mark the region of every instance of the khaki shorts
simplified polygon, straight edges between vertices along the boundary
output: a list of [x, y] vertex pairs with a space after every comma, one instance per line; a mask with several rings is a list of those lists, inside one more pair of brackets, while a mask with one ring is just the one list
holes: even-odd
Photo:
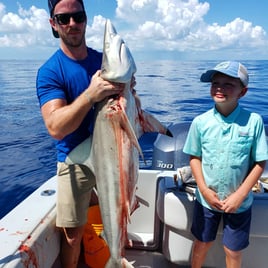
[[58, 162], [57, 169], [58, 182], [57, 203], [57, 209], [56, 226], [69, 228], [83, 226], [87, 221], [87, 213], [89, 205], [91, 194], [92, 189], [95, 185], [95, 178], [93, 174], [88, 167], [84, 165], [80, 165], [76, 164], [68, 165], [66, 163]]

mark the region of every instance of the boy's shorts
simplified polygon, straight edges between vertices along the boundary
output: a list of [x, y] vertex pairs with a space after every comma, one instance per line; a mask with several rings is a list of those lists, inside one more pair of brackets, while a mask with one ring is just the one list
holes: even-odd
[[95, 178], [93, 174], [87, 166], [81, 165], [76, 164], [68, 165], [62, 162], [58, 162], [57, 171], [58, 190], [57, 191], [57, 207], [56, 226], [69, 228], [83, 226], [87, 221], [87, 214], [90, 200], [91, 196], [91, 191], [95, 184]]
[[229, 249], [235, 251], [239, 251], [245, 248], [249, 245], [249, 238], [251, 218], [251, 207], [247, 210], [241, 213], [224, 213], [211, 210], [203, 206], [197, 201], [195, 201], [193, 220], [192, 226], [191, 230], [193, 234], [199, 241], [206, 242], [210, 242], [215, 240], [220, 222], [223, 217], [223, 234], [222, 241], [225, 246]]

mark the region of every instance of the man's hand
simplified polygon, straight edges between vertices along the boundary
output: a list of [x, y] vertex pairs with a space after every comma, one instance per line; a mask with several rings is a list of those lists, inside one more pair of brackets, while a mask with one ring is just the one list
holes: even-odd
[[86, 90], [86, 91], [89, 96], [88, 98], [94, 103], [102, 100], [106, 97], [113, 95], [120, 94], [121, 91], [124, 90], [124, 84], [117, 83], [113, 83], [105, 80], [100, 76], [101, 72], [99, 69], [92, 77], [91, 82], [89, 86]]

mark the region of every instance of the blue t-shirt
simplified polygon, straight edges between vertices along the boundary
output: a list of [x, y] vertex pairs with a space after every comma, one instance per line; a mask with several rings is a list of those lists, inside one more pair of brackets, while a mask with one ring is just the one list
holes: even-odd
[[[184, 147], [183, 151], [188, 154], [202, 158], [202, 170], [204, 177], [207, 186], [215, 191], [221, 200], [225, 199], [227, 196], [236, 191], [252, 168], [255, 162], [263, 161], [268, 159], [268, 152], [265, 131], [262, 119], [258, 114], [249, 112], [238, 105], [236, 109], [227, 117], [222, 116], [215, 108], [210, 110], [205, 113], [198, 116], [194, 119], [190, 128]], [[251, 206], [253, 199], [251, 191], [237, 212], [241, 212], [247, 209]], [[206, 207], [212, 209], [198, 190], [197, 193], [197, 200]]]
[[[102, 53], [96, 51], [88, 47], [88, 55], [86, 59], [79, 61], [74, 60], [66, 56], [61, 49], [57, 50], [53, 56], [46, 62], [42, 65], [38, 71], [36, 85], [39, 102], [41, 107], [47, 102], [56, 99], [65, 99], [69, 105], [71, 103], [89, 86], [92, 76], [96, 73], [95, 72], [101, 68], [102, 57]], [[66, 157], [71, 150], [92, 134], [94, 125], [94, 106], [84, 119], [78, 129], [61, 140], [56, 142], [57, 154], [57, 158], [59, 162], [64, 162]]]

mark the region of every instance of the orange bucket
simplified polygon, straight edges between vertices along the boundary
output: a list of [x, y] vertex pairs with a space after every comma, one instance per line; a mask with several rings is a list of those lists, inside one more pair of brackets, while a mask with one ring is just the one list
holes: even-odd
[[100, 235], [103, 230], [103, 226], [99, 206], [97, 205], [93, 206], [90, 206], [88, 210], [88, 219], [83, 236], [84, 254], [85, 261], [88, 266], [94, 268], [104, 268], [106, 263], [110, 256], [109, 248], [104, 239], [101, 238]]

